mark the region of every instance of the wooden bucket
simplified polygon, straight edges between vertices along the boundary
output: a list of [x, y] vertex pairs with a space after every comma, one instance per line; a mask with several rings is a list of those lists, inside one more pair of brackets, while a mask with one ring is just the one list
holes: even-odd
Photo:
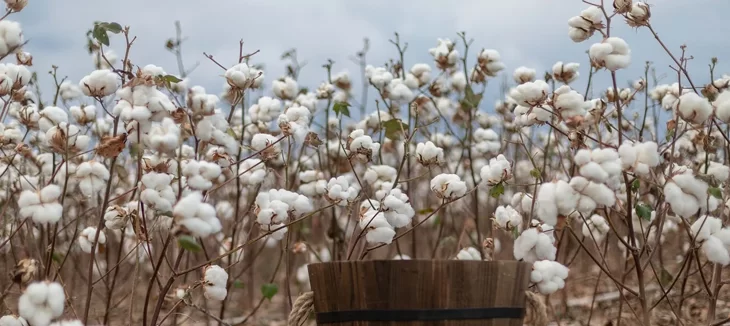
[[318, 325], [340, 326], [423, 325], [451, 325], [514, 326], [523, 325], [525, 306], [525, 291], [528, 287], [531, 264], [515, 261], [409, 260], [384, 260], [380, 261], [344, 261], [312, 264], [308, 265], [311, 287], [314, 294], [314, 308]]

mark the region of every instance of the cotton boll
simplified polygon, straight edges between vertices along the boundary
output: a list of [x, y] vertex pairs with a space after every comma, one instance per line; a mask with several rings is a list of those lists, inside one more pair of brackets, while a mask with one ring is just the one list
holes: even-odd
[[546, 260], [536, 261], [533, 265], [533, 270], [530, 275], [531, 282], [537, 283], [538, 290], [543, 294], [551, 294], [564, 287], [565, 283], [564, 282], [567, 277], [569, 272], [568, 268], [557, 262]]
[[465, 89], [467, 85], [467, 81], [466, 77], [464, 73], [460, 71], [458, 71], [451, 75], [451, 84], [452, 88], [458, 92], [464, 92]]
[[630, 55], [631, 53], [628, 44], [623, 39], [616, 37], [609, 37], [602, 42], [592, 45], [589, 51], [589, 56], [593, 65], [599, 68], [606, 68], [607, 70], [614, 71], [628, 67], [630, 63]]
[[675, 106], [677, 114], [686, 121], [697, 124], [702, 124], [709, 118], [713, 111], [712, 107], [707, 100], [694, 92], [690, 92], [680, 96], [678, 101]]
[[48, 106], [39, 112], [40, 116], [38, 121], [39, 127], [42, 132], [46, 132], [53, 127], [58, 125], [63, 122], [64, 123], [69, 123], [68, 114], [62, 109], [58, 107], [52, 106]]
[[411, 90], [408, 86], [401, 78], [396, 78], [391, 80], [388, 84], [386, 88], [387, 93], [389, 98], [397, 103], [404, 104], [412, 101], [415, 96]]
[[481, 254], [477, 248], [473, 247], [469, 247], [461, 250], [459, 252], [455, 258], [457, 260], [482, 260]]
[[380, 144], [374, 141], [370, 136], [366, 135], [362, 129], [356, 129], [349, 135], [348, 140], [348, 144], [347, 148], [349, 149], [351, 155], [353, 155], [361, 161], [364, 162], [368, 162], [372, 161], [373, 155], [378, 152], [380, 148]]
[[350, 186], [350, 181], [344, 176], [338, 176], [340, 177], [330, 179], [326, 186], [326, 198], [332, 202], [337, 204], [341, 206], [346, 206], [353, 202], [356, 198], [359, 192], [359, 188], [355, 185]]
[[[416, 213], [410, 203], [408, 196], [398, 188], [394, 188], [389, 190], [382, 200], [381, 209], [387, 221], [392, 227], [397, 228], [403, 227], [411, 223], [411, 220]], [[367, 200], [363, 205], [370, 204]]]
[[65, 292], [59, 283], [44, 282], [37, 282], [31, 283], [20, 297], [18, 303], [18, 311], [20, 316], [32, 325], [49, 325], [52, 319], [58, 318], [63, 314], [65, 299]]
[[376, 244], [380, 243], [389, 244], [391, 243], [396, 233], [392, 226], [387, 221], [382, 213], [377, 210], [368, 209], [360, 215], [359, 223], [360, 229], [366, 230], [366, 241], [371, 244]]
[[513, 74], [513, 77], [516, 83], [521, 84], [534, 81], [536, 73], [537, 72], [533, 69], [527, 68], [528, 67], [521, 66], [516, 69]]
[[727, 123], [730, 122], [730, 91], [726, 90], [718, 95], [712, 104], [715, 109], [715, 113], [716, 117], [723, 121]]
[[658, 147], [655, 142], [634, 143], [626, 142], [619, 147], [618, 152], [623, 169], [632, 171], [638, 175], [643, 176], [648, 176], [651, 168], [653, 168], [659, 165], [661, 161], [659, 156]]
[[15, 50], [23, 44], [24, 40], [22, 30], [20, 25], [18, 22], [12, 21], [6, 19], [1, 21], [0, 22], [0, 56], [4, 56], [8, 55], [11, 51]]
[[36, 223], [41, 224], [51, 224], [56, 223], [61, 219], [63, 211], [63, 207], [58, 201], [61, 194], [61, 188], [53, 184], [51, 184], [36, 192], [29, 190], [24, 190], [19, 197], [18, 202], [20, 209], [18, 214], [21, 219], [30, 218]]
[[552, 183], [543, 183], [539, 188], [537, 195], [537, 200], [535, 203], [535, 213], [538, 218], [546, 223], [553, 225], [557, 223], [558, 208], [555, 202], [556, 200], [555, 194], [556, 184]]
[[222, 226], [216, 214], [215, 208], [211, 205], [203, 202], [203, 195], [199, 192], [193, 192], [183, 197], [177, 202], [173, 208], [172, 213], [177, 229], [181, 232], [203, 238], [221, 232]]
[[96, 97], [105, 97], [115, 93], [119, 87], [117, 81], [118, 76], [110, 70], [106, 69], [102, 69], [100, 70], [96, 70], [90, 74], [81, 79], [79, 86], [84, 94], [87, 96]]
[[707, 174], [713, 176], [719, 183], [723, 183], [729, 179], [730, 175], [730, 167], [721, 163], [710, 161], [708, 166], [704, 164], [700, 166], [699, 172]]
[[392, 74], [385, 68], [381, 67], [375, 67], [368, 65], [365, 69], [366, 76], [371, 83], [379, 90], [383, 90], [394, 78]]
[[[94, 247], [94, 251], [97, 253], [99, 252], [99, 247], [104, 245], [106, 242], [106, 234], [102, 231], [97, 231], [97, 228], [93, 227], [88, 227], [83, 230], [78, 238], [78, 242], [83, 252], [88, 253], [92, 253], [92, 247]], [[94, 246], [94, 241], [96, 237], [97, 232], [99, 232], [97, 245]]]
[[706, 256], [709, 261], [726, 266], [730, 263], [730, 255], [727, 248], [719, 238], [711, 236], [704, 241], [701, 248], [703, 252]]
[[553, 65], [552, 70], [552, 76], [557, 80], [565, 84], [568, 84], [576, 80], [579, 76], [578, 68], [581, 66], [577, 63], [563, 63], [561, 60]]
[[721, 231], [722, 227], [722, 221], [719, 219], [708, 215], [704, 215], [696, 220], [690, 227], [690, 232], [697, 242], [705, 241], [715, 234]]
[[248, 88], [258, 88], [257, 84], [261, 83], [263, 79], [263, 73], [257, 69], [250, 67], [245, 63], [239, 63], [226, 70], [225, 77], [229, 86], [240, 90], [244, 90]]
[[228, 273], [224, 269], [217, 265], [211, 265], [206, 267], [204, 271], [204, 277], [203, 281], [205, 286], [205, 297], [212, 300], [220, 301], [224, 300], [227, 294], [226, 288], [228, 280]]
[[489, 185], [495, 185], [501, 182], [507, 181], [512, 178], [512, 167], [510, 162], [506, 159], [504, 155], [500, 154], [497, 157], [490, 159], [489, 164], [481, 168], [480, 173], [481, 180]]
[[649, 5], [643, 2], [634, 2], [629, 11], [626, 15], [628, 25], [634, 27], [644, 26], [648, 24], [649, 19], [651, 15]]
[[425, 143], [418, 143], [416, 149], [416, 153], [418, 161], [425, 166], [433, 164], [437, 165], [444, 161], [443, 149], [433, 144], [435, 143], [429, 141]]
[[569, 19], [568, 23], [569, 27], [569, 36], [576, 43], [584, 41], [591, 37], [597, 29], [602, 27], [603, 12], [595, 6], [591, 6], [584, 10], [583, 10], [579, 16], [575, 16]]
[[518, 260], [523, 260], [529, 262], [533, 262], [544, 259], [554, 260], [557, 250], [553, 244], [552, 238], [548, 235], [542, 232], [540, 228], [529, 228], [521, 233], [514, 243], [513, 256]]
[[543, 80], [535, 80], [537, 81], [524, 83], [512, 89], [509, 93], [509, 97], [513, 99], [517, 105], [528, 107], [536, 106], [542, 103], [546, 98], [549, 91], [549, 85]]
[[429, 49], [429, 52], [433, 57], [436, 64], [439, 69], [444, 70], [454, 67], [457, 63], [459, 58], [459, 53], [455, 49], [455, 44], [451, 40], [447, 39], [438, 39], [438, 45], [434, 48]]
[[597, 215], [594, 214], [583, 223], [582, 228], [582, 234], [587, 238], [593, 238], [599, 244], [606, 236], [610, 230], [610, 226], [609, 225], [603, 216]]
[[433, 178], [430, 183], [431, 189], [440, 198], [446, 200], [453, 200], [460, 197], [464, 196], [467, 190], [466, 183], [460, 179], [459, 175], [453, 174], [440, 174]]
[[506, 205], [508, 206], [498, 206], [494, 213], [494, 219], [498, 227], [502, 228], [509, 231], [515, 229], [520, 230], [522, 222], [522, 215], [515, 210], [512, 206]]
[[18, 316], [10, 315], [5, 315], [0, 318], [0, 326], [29, 326], [27, 322], [24, 318]]
[[281, 99], [286, 100], [293, 100], [297, 94], [299, 90], [297, 82], [289, 76], [273, 81], [272, 86], [272, 90], [275, 95]]

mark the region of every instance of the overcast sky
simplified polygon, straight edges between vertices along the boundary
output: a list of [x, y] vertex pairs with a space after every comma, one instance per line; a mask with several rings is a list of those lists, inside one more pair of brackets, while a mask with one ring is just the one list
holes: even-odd
[[[21, 23], [26, 39], [31, 40], [26, 49], [34, 55], [34, 66], [43, 82], [50, 85], [47, 72], [52, 64], [59, 66], [59, 73], [76, 82], [94, 68], [85, 48], [85, 33], [95, 21], [112, 21], [131, 26], [131, 34], [138, 37], [131, 54], [133, 63], [142, 66], [149, 64], [161, 65], [168, 73], [178, 73], [174, 56], [164, 49], [164, 42], [175, 34], [174, 21], [181, 21], [186, 42], [183, 47], [185, 64], [189, 67], [200, 64], [190, 77], [193, 85], [202, 85], [212, 93], [220, 93], [223, 71], [203, 56], [203, 51], [212, 54], [224, 65], [231, 66], [237, 58], [239, 39], [245, 40], [244, 52], [260, 51], [252, 61], [265, 64], [267, 88], [272, 80], [284, 74], [284, 65], [279, 56], [288, 49], [297, 48], [300, 60], [308, 62], [300, 77], [300, 85], [314, 89], [326, 76], [321, 66], [329, 57], [336, 62], [334, 71], [349, 70], [354, 79], [359, 79], [358, 69], [348, 58], [362, 47], [362, 38], [367, 37], [372, 41], [368, 61], [377, 67], [398, 54], [389, 41], [397, 31], [409, 45], [405, 66], [420, 62], [433, 63], [427, 49], [436, 45], [436, 38], [457, 38], [456, 31], [466, 31], [474, 40], [473, 49], [492, 48], [501, 52], [508, 76], [521, 65], [537, 69], [539, 76], [557, 61], [581, 63], [581, 79], [584, 83], [588, 68], [586, 52], [592, 43], [601, 41], [599, 34], [584, 43], [572, 43], [567, 34], [567, 20], [587, 7], [579, 0], [476, 0], [444, 1], [427, 0], [409, 1], [370, 0], [366, 1], [344, 0], [227, 0], [205, 1], [183, 0], [65, 0], [61, 1], [31, 0], [28, 8], [10, 18]], [[720, 57], [719, 73], [727, 73], [730, 59], [730, 40], [723, 35], [727, 27], [724, 13], [730, 12], [730, 0], [652, 0], [652, 23], [668, 47], [677, 53], [683, 43], [695, 58], [691, 65], [696, 83], [707, 83], [707, 64], [712, 56]], [[646, 29], [632, 29], [620, 20], [612, 34], [624, 38], [632, 48], [632, 65], [618, 74], [621, 84], [642, 76], [644, 61], [654, 61], [665, 82], [673, 82], [673, 71], [668, 68], [670, 60]], [[111, 47], [118, 53], [123, 52], [123, 38], [113, 35]], [[499, 83], [492, 83], [489, 98], [497, 96]], [[602, 88], [608, 85], [603, 77]]]

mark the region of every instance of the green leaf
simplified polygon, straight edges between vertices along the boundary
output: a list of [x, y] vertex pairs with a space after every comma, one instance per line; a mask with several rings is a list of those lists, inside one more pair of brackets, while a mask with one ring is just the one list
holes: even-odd
[[96, 26], [95, 26], [92, 34], [95, 39], [104, 45], [109, 46], [109, 40], [106, 29], [102, 26], [98, 25]]
[[468, 109], [478, 108], [479, 104], [482, 99], [483, 95], [474, 93], [474, 92], [470, 86], [467, 86], [465, 90], [465, 96], [463, 102], [462, 100], [462, 105], [463, 105]]
[[62, 263], [64, 255], [60, 253], [54, 252], [52, 255], [52, 260], [59, 264]]
[[520, 234], [519, 235], [519, 230], [517, 228], [513, 228], [512, 233], [514, 239], [517, 239], [518, 238]]
[[268, 284], [263, 284], [261, 287], [261, 292], [264, 298], [271, 300], [271, 299], [278, 291], [278, 287], [276, 284], [272, 283], [266, 283]]
[[382, 125], [385, 130], [385, 136], [390, 139], [393, 140], [399, 139], [399, 136], [405, 131], [409, 130], [409, 125], [404, 123], [399, 119], [392, 119], [382, 123]]
[[115, 34], [117, 34], [121, 32], [122, 30], [122, 26], [119, 24], [115, 22], [110, 22], [112, 23], [106, 23], [104, 27], [106, 30]]
[[651, 220], [651, 217], [652, 209], [648, 206], [644, 204], [637, 204], [635, 207], [636, 213], [639, 217], [647, 221]]
[[350, 117], [350, 112], [349, 110], [350, 104], [346, 102], [336, 102], [333, 107], [333, 111], [338, 115], [343, 115], [349, 117]]
[[666, 270], [667, 269], [662, 268], [660, 274], [660, 278], [659, 280], [662, 285], [665, 286], [670, 285], [673, 280], [673, 275]]
[[497, 184], [490, 189], [490, 196], [494, 198], [498, 198], [502, 195], [504, 194], [505, 188], [503, 183], [501, 182]]
[[708, 193], [714, 197], [720, 199], [722, 199], [722, 190], [716, 187], [711, 187], [708, 189]]
[[635, 191], [639, 189], [640, 187], [640, 180], [638, 179], [636, 179], [632, 182], [631, 186], [631, 190]]
[[201, 246], [194, 237], [185, 235], [183, 236], [178, 237], [177, 241], [179, 246], [184, 249], [188, 251], [194, 252], [198, 252], [202, 250]]
[[438, 226], [440, 225], [442, 221], [441, 222], [441, 217], [439, 215], [435, 215], [434, 217], [433, 215], [434, 223], [433, 221], [434, 225], [434, 226]]
[[424, 208], [426, 209], [422, 209], [417, 212], [419, 214], [423, 215], [428, 214], [433, 212], [435, 210], [432, 208]]
[[534, 169], [530, 171], [530, 173], [531, 176], [537, 179], [540, 178], [541, 174], [540, 170], [537, 168]]
[[182, 80], [177, 77], [173, 75], [166, 75], [162, 77], [166, 82], [175, 83], [181, 82]]
[[239, 280], [235, 280], [233, 283], [233, 287], [238, 288], [244, 288], [244, 284], [243, 282]]

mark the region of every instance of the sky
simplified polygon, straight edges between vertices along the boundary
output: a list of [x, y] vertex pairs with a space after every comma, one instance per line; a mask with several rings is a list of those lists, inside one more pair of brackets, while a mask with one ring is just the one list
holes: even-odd
[[[9, 18], [21, 23], [28, 45], [24, 49], [34, 55], [34, 66], [45, 89], [52, 89], [52, 81], [47, 73], [52, 65], [59, 66], [59, 74], [77, 82], [95, 68], [85, 48], [85, 34], [95, 21], [117, 22], [131, 27], [131, 34], [137, 37], [131, 52], [132, 63], [141, 66], [153, 64], [163, 67], [168, 73], [178, 73], [175, 57], [164, 48], [165, 41], [175, 35], [174, 21], [180, 21], [186, 41], [183, 45], [183, 58], [187, 67], [198, 66], [190, 75], [192, 85], [201, 85], [211, 93], [219, 94], [224, 82], [222, 70], [204, 56], [203, 52], [211, 54], [223, 65], [230, 66], [237, 61], [239, 40], [244, 40], [244, 53], [259, 51], [251, 60], [265, 65], [267, 88], [275, 78], [283, 76], [285, 64], [279, 57], [288, 49], [297, 48], [299, 60], [307, 63], [300, 76], [300, 85], [314, 90], [327, 76], [322, 66], [329, 58], [335, 61], [334, 72], [348, 70], [355, 81], [359, 79], [359, 69], [349, 58], [362, 47], [364, 37], [371, 39], [367, 62], [379, 67], [398, 54], [389, 40], [398, 32], [402, 41], [409, 43], [405, 58], [406, 68], [420, 62], [433, 64], [427, 49], [435, 46], [438, 38], [457, 39], [456, 32], [463, 31], [473, 40], [471, 58], [482, 48], [497, 49], [507, 67], [502, 73], [511, 78], [512, 71], [520, 65], [536, 69], [539, 77], [557, 61], [581, 63], [581, 82], [585, 83], [588, 72], [587, 51], [591, 44], [601, 40], [598, 34], [584, 43], [574, 43], [568, 36], [567, 20], [588, 6], [579, 0], [471, 0], [449, 1], [423, 0], [414, 1], [360, 0], [221, 0], [211, 1], [189, 0], [130, 0], [120, 1], [98, 0], [31, 0], [25, 10]], [[730, 40], [720, 34], [727, 29], [723, 13], [730, 12], [730, 0], [650, 0], [652, 14], [651, 22], [668, 48], [678, 54], [680, 44], [686, 44], [688, 53], [695, 57], [689, 67], [696, 83], [704, 84], [710, 80], [707, 65], [712, 56], [720, 58], [718, 73], [730, 73]], [[611, 34], [625, 39], [632, 49], [632, 65], [618, 74], [621, 86], [642, 76], [645, 60], [654, 62], [663, 83], [676, 82], [676, 74], [668, 66], [672, 62], [646, 28], [635, 29], [618, 20]], [[113, 34], [111, 48], [120, 55], [124, 50], [123, 37]], [[496, 99], [499, 95], [499, 79], [488, 87], [487, 98]], [[601, 72], [596, 85], [602, 90], [609, 85], [608, 73]]]

